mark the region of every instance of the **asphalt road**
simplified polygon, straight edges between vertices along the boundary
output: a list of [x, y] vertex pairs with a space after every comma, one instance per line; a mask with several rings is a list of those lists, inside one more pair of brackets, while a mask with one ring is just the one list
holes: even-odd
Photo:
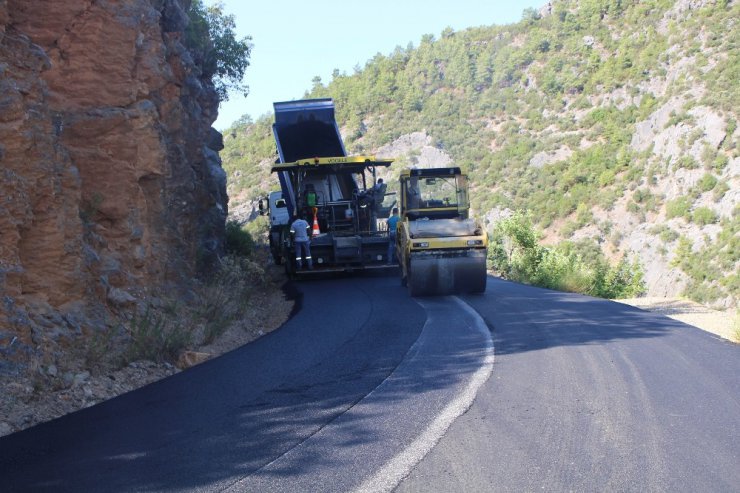
[[493, 331], [496, 358], [493, 372], [468, 412], [456, 420], [439, 443], [398, 487], [397, 492], [427, 491], [603, 491], [740, 492], [740, 346], [668, 318], [609, 301], [529, 287], [489, 278], [486, 296], [463, 298], [482, 315]]
[[490, 373], [490, 333], [472, 310], [465, 311], [454, 297], [427, 301], [426, 309], [409, 297], [396, 276], [368, 275], [300, 283], [302, 309], [283, 327], [253, 343], [164, 380], [99, 405], [0, 439], [0, 491], [107, 492], [156, 491], [345, 491], [362, 486], [372, 488], [401, 479], [435, 441], [415, 445], [416, 455], [400, 460], [394, 458], [407, 452], [433, 421], [443, 430], [471, 403], [476, 389]]
[[411, 299], [395, 277], [367, 275], [300, 283], [302, 309], [280, 329], [243, 348], [111, 401], [0, 439], [0, 491], [384, 491], [398, 484], [397, 491], [740, 491], [740, 348], [667, 318], [611, 302], [523, 286], [490, 278], [485, 295]]

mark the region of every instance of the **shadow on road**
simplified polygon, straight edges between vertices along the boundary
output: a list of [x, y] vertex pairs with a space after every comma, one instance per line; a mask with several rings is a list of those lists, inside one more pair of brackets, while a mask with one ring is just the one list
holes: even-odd
[[[144, 491], [219, 490], [255, 473], [273, 477], [289, 477], [356, 466], [357, 457], [341, 452], [348, 447], [367, 446], [389, 439], [376, 432], [372, 424], [378, 419], [388, 419], [384, 412], [415, 394], [434, 394], [462, 381], [480, 367], [481, 351], [479, 340], [461, 341], [454, 353], [432, 356], [425, 372], [397, 380], [391, 392], [384, 393], [380, 405], [349, 416], [344, 413], [391, 375], [418, 337], [427, 316], [392, 276], [373, 273], [348, 279], [313, 280], [300, 283], [303, 307], [284, 327], [248, 345], [169, 378], [104, 403], [0, 439], [0, 473], [4, 491], [96, 491], [117, 492]], [[293, 461], [283, 454], [312, 437], [318, 451], [311, 461]], [[343, 421], [338, 434], [319, 436], [321, 429], [341, 417]], [[365, 457], [363, 462], [382, 461], [383, 457]], [[282, 457], [279, 467], [265, 468]]]
[[493, 331], [497, 355], [534, 351], [560, 346], [600, 344], [621, 340], [650, 338], [666, 336], [682, 323], [626, 305], [603, 299], [533, 287], [489, 277], [487, 291], [484, 296], [467, 296], [463, 299], [476, 309], [484, 318]]

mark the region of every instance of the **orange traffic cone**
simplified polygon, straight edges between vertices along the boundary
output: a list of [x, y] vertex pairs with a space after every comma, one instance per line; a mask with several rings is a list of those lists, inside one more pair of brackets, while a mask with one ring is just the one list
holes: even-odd
[[317, 208], [313, 209], [314, 214], [313, 218], [312, 235], [314, 237], [320, 235], [320, 231], [317, 218]]

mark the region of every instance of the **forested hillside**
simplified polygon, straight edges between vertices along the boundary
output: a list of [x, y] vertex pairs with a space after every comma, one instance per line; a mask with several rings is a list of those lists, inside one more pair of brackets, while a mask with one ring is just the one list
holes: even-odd
[[[386, 55], [378, 55], [350, 74], [335, 72], [331, 81], [316, 80], [304, 97], [333, 97], [348, 151], [397, 158], [391, 178], [405, 165], [427, 166], [454, 162], [471, 174], [473, 207], [491, 226], [518, 211], [528, 211], [546, 243], [563, 245], [582, 256], [602, 255], [614, 261], [625, 257], [640, 262], [649, 295], [686, 295], [719, 306], [736, 306], [740, 287], [738, 268], [740, 261], [740, 161], [738, 119], [740, 95], [740, 7], [737, 1], [687, 0], [670, 1], [556, 0], [539, 11], [527, 10], [518, 24], [476, 28], [458, 32], [449, 29]], [[230, 210], [241, 217], [253, 209], [254, 200], [276, 185], [268, 170], [276, 152], [270, 128], [272, 115], [264, 115], [253, 121], [247, 116], [226, 131], [222, 158], [229, 180]]]

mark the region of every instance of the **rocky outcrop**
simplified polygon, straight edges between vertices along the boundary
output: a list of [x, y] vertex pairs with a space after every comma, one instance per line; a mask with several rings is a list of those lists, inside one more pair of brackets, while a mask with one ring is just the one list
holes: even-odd
[[210, 127], [217, 115], [218, 100], [210, 80], [201, 76], [182, 40], [187, 21], [188, 0], [73, 0], [62, 2], [35, 0], [0, 0], [0, 269], [0, 345], [6, 372], [22, 369], [7, 362], [45, 354], [60, 341], [104, 329], [110, 314], [140, 301], [146, 291], [183, 286], [199, 267], [205, 267], [221, 250], [227, 203], [224, 175], [217, 152], [221, 141]]
[[403, 135], [390, 144], [380, 147], [376, 152], [377, 158], [397, 158], [404, 155], [408, 160], [408, 165], [414, 166], [433, 167], [451, 166], [452, 160], [449, 154], [433, 145], [433, 139], [425, 132], [414, 132], [407, 135]]

